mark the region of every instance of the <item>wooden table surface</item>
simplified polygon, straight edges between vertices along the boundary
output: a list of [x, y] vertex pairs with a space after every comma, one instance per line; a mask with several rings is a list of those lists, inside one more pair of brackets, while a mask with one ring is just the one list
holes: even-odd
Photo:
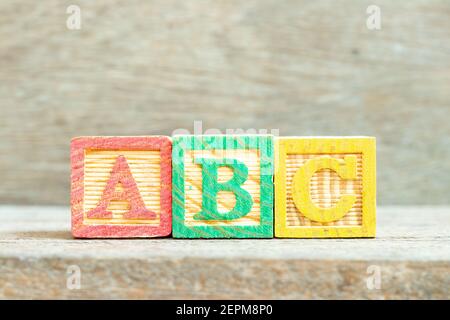
[[[41, 207], [0, 206], [0, 298], [48, 298], [52, 299], [79, 298], [189, 299], [194, 298], [278, 299], [329, 298], [345, 299], [450, 298], [450, 207], [383, 207], [378, 209], [378, 230], [376, 239], [282, 239], [260, 240], [181, 240], [169, 239], [83, 240], [72, 239], [70, 232], [70, 209], [65, 207]], [[74, 279], [80, 270], [80, 289], [70, 289], [66, 282]], [[379, 289], [370, 287], [379, 271], [381, 281]]]

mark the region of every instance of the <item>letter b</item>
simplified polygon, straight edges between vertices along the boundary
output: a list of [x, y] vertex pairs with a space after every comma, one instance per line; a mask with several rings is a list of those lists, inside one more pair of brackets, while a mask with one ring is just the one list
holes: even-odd
[[[194, 220], [232, 220], [240, 218], [248, 214], [251, 210], [253, 203], [251, 195], [240, 186], [248, 179], [248, 167], [243, 163], [234, 159], [224, 159], [196, 158], [195, 163], [202, 165], [202, 208], [201, 212], [194, 215]], [[226, 213], [222, 213], [218, 212], [217, 197], [220, 191], [226, 191], [233, 192], [236, 199], [236, 203], [233, 209]], [[233, 172], [233, 177], [225, 183], [218, 183], [218, 167], [223, 166], [230, 168]]]

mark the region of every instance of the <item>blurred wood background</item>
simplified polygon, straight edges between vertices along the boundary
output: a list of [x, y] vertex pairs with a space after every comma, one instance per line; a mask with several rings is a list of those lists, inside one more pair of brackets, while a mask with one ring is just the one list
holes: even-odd
[[[203, 128], [279, 129], [280, 135], [372, 135], [378, 138], [378, 198], [380, 204], [450, 204], [450, 14], [450, 0], [359, 1], [233, 0], [72, 1], [58, 0], [33, 1], [2, 0], [0, 4], [0, 203], [25, 204], [69, 204], [69, 145], [71, 137], [83, 135], [125, 135], [170, 134], [177, 128], [193, 129], [194, 120], [203, 121]], [[80, 5], [82, 22], [80, 31], [66, 28], [67, 7], [72, 4]], [[381, 8], [381, 30], [368, 31], [366, 8], [374, 3]]]

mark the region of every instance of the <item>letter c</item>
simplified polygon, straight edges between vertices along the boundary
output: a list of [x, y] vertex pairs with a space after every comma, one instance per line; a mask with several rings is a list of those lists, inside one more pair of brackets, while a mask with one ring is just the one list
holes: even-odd
[[314, 221], [326, 223], [336, 221], [344, 217], [353, 206], [356, 201], [356, 196], [346, 194], [342, 196], [334, 207], [328, 208], [321, 208], [314, 204], [311, 198], [310, 182], [313, 175], [317, 172], [324, 169], [330, 169], [334, 171], [343, 179], [356, 179], [357, 173], [356, 156], [352, 155], [347, 155], [342, 159], [337, 159], [326, 156], [306, 161], [304, 165], [300, 167], [293, 177], [292, 191], [292, 195], [295, 205], [300, 212], [309, 219]]

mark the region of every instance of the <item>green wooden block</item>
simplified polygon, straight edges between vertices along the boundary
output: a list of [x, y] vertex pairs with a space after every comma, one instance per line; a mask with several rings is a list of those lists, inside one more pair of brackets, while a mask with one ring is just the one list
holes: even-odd
[[273, 238], [273, 135], [198, 136], [174, 136], [173, 141], [172, 175], [173, 183], [173, 197], [172, 201], [173, 221], [173, 238]]

